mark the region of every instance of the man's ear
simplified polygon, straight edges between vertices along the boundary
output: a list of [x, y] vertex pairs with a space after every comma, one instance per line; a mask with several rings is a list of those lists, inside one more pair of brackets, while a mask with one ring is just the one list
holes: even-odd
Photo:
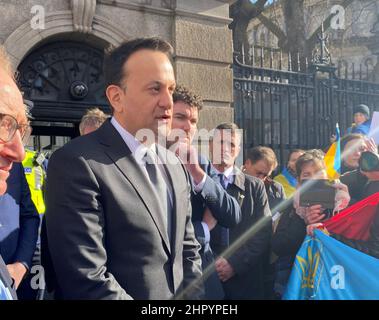
[[109, 85], [106, 89], [106, 95], [115, 113], [119, 113], [122, 112], [123, 106], [121, 93], [119, 87], [115, 85]]

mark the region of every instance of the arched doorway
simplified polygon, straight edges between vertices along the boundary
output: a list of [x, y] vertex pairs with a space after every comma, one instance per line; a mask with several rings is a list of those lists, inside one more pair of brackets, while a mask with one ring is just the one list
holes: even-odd
[[34, 102], [32, 128], [33, 126], [33, 137], [29, 146], [36, 150], [50, 151], [56, 149], [73, 138], [79, 135], [78, 125], [82, 116], [88, 108], [96, 106], [106, 112], [110, 111], [104, 92], [104, 81], [102, 69], [103, 57], [103, 50], [84, 42], [78, 42], [66, 40], [51, 41], [40, 46], [27, 55], [18, 68], [18, 81], [25, 98]]

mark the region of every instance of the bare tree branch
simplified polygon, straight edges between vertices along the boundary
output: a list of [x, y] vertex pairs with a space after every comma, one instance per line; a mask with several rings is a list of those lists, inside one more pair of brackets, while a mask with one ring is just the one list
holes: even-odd
[[254, 4], [249, 0], [239, 0], [231, 5], [230, 10], [230, 14], [233, 19], [233, 21], [230, 26], [233, 31], [233, 42], [235, 50], [239, 50], [244, 45], [245, 50], [245, 55], [248, 56], [249, 47], [248, 42], [247, 29], [248, 25], [251, 20], [259, 15], [263, 11], [266, 4], [268, 0], [259, 0]]
[[262, 13], [257, 17], [264, 25], [264, 26], [278, 38], [278, 43], [279, 47], [283, 47], [281, 46], [284, 45], [287, 39], [287, 37], [286, 35], [279, 25], [278, 25], [268, 18]]
[[[321, 31], [322, 23], [324, 27], [324, 30], [326, 30], [330, 28], [331, 21], [335, 14], [330, 14], [320, 25], [307, 40], [306, 43], [306, 44], [309, 48], [313, 48], [317, 41], [318, 37], [318, 36]], [[344, 2], [340, 5], [344, 8], [347, 8], [350, 4], [354, 2], [356, 0], [344, 0]]]

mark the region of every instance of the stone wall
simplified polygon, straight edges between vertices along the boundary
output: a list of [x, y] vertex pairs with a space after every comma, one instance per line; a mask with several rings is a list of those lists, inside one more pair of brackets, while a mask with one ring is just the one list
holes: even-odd
[[[51, 39], [68, 38], [72, 40], [85, 41], [89, 39], [98, 39], [99, 43], [116, 45], [127, 39], [135, 37], [159, 36], [171, 42], [175, 50], [174, 66], [178, 83], [187, 85], [203, 97], [206, 105], [201, 117], [200, 127], [210, 129], [219, 123], [233, 120], [233, 110], [231, 106], [233, 98], [232, 53], [232, 35], [227, 26], [230, 22], [228, 1], [214, 0], [179, 0], [175, 1], [165, 0], [108, 0], [0, 0], [0, 43], [4, 44], [12, 59], [13, 64], [16, 68], [26, 55], [35, 48]], [[32, 29], [30, 22], [34, 15], [30, 12], [34, 5], [43, 6], [45, 14], [45, 29]]]

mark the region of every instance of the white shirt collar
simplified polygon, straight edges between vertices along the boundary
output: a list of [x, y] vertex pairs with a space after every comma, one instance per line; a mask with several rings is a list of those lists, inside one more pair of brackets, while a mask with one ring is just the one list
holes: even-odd
[[[115, 128], [121, 136], [124, 141], [138, 162], [139, 159], [143, 158], [146, 152], [147, 148], [145, 145], [144, 145], [139, 141], [130, 133], [124, 128], [121, 125], [114, 117], [112, 117], [110, 122]], [[154, 144], [149, 147], [153, 151], [155, 147], [155, 144]]]
[[235, 172], [234, 170], [234, 166], [232, 166], [227, 169], [223, 172], [218, 171], [213, 165], [213, 168], [217, 174], [223, 174], [228, 182], [229, 183], [233, 183], [234, 181]]

